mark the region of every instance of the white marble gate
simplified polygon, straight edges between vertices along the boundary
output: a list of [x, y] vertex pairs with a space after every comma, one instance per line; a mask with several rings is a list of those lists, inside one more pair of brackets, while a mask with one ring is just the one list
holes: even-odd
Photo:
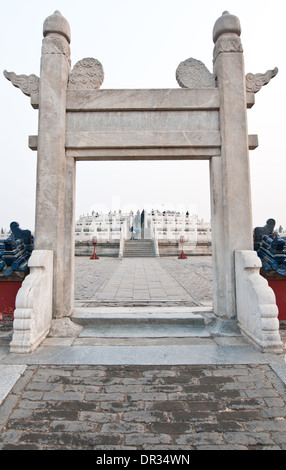
[[[69, 24], [60, 12], [56, 12], [44, 21], [40, 77], [18, 75], [4, 71], [5, 77], [31, 97], [32, 106], [39, 109], [38, 136], [30, 136], [29, 144], [32, 149], [37, 151], [37, 180], [36, 201], [35, 252], [46, 250], [53, 253], [53, 266], [52, 313], [54, 318], [67, 317], [73, 313], [75, 169], [77, 160], [165, 160], [206, 159], [210, 162], [213, 262], [214, 312], [220, 319], [237, 319], [238, 305], [241, 301], [240, 286], [236, 285], [235, 251], [253, 251], [250, 179], [249, 170], [249, 150], [257, 147], [257, 136], [248, 136], [247, 111], [254, 103], [254, 93], [278, 71], [259, 76], [245, 75], [240, 23], [238, 18], [226, 12], [216, 21], [213, 31], [214, 48], [212, 73], [198, 60], [190, 58], [178, 65], [176, 76], [180, 87], [176, 89], [132, 89], [118, 90], [99, 89], [104, 79], [103, 67], [97, 59], [84, 58], [71, 69], [70, 56], [70, 31]], [[275, 302], [263, 339], [257, 341], [263, 349], [281, 347], [277, 326], [277, 315]], [[33, 349], [33, 340], [25, 347], [17, 338], [17, 324], [16, 320], [12, 350], [19, 351]], [[243, 296], [253, 295], [244, 289]]]

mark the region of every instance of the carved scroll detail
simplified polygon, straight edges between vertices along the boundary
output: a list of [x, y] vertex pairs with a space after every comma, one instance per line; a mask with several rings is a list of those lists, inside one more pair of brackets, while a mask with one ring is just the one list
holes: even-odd
[[99, 89], [104, 79], [104, 71], [101, 63], [97, 59], [91, 58], [84, 58], [76, 63], [73, 68], [69, 78], [68, 89], [72, 90], [91, 89]]
[[24, 75], [18, 75], [13, 72], [7, 72], [6, 69], [3, 73], [6, 79], [8, 79], [15, 87], [20, 88], [20, 89], [25, 95], [29, 96], [33, 93], [37, 93], [39, 90], [39, 77], [33, 74], [29, 75], [30, 76]]
[[16, 308], [14, 312], [13, 337], [10, 346], [10, 352], [21, 353], [30, 353], [35, 350], [48, 334], [50, 330], [52, 321], [53, 276], [53, 252], [50, 250], [34, 250], [29, 260], [30, 273], [25, 279], [17, 294], [16, 301]]
[[176, 72], [176, 79], [180, 87], [185, 88], [212, 88], [216, 87], [216, 84], [214, 76], [201, 61], [191, 58], [189, 58], [178, 65]]
[[236, 284], [237, 306], [237, 313], [238, 325], [244, 336], [261, 349], [262, 352], [278, 352], [283, 350], [283, 344], [281, 340], [279, 331], [278, 310], [274, 293], [266, 280], [260, 275], [261, 261], [256, 252], [251, 250], [237, 250], [235, 253], [235, 272]]
[[270, 82], [270, 80], [276, 76], [278, 72], [278, 68], [277, 67], [272, 70], [268, 70], [266, 73], [262, 74], [261, 73], [255, 74], [250, 73], [246, 75], [246, 91], [248, 92], [257, 93], [262, 87]]

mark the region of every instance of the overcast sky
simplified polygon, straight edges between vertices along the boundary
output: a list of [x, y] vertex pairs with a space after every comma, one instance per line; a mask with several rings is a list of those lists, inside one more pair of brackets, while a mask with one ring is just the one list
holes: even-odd
[[[0, 226], [8, 229], [11, 221], [16, 220], [23, 229], [34, 229], [37, 154], [28, 148], [28, 136], [37, 134], [38, 112], [31, 107], [29, 98], [5, 79], [2, 73], [5, 69], [20, 74], [35, 74], [39, 77], [43, 21], [57, 9], [68, 20], [71, 30], [71, 53], [72, 67], [79, 59], [92, 56], [102, 63], [106, 77], [101, 88], [178, 88], [175, 76], [176, 68], [181, 61], [191, 57], [202, 61], [212, 72], [212, 59], [213, 49], [212, 32], [215, 21], [226, 10], [238, 16], [241, 22], [245, 62], [245, 73], [263, 73], [275, 67], [279, 69], [278, 75], [255, 96], [256, 104], [248, 113], [249, 134], [258, 134], [259, 147], [250, 153], [253, 225], [264, 225], [268, 218], [275, 218], [277, 229], [280, 224], [286, 229], [285, 179], [286, 169], [284, 136], [286, 131], [285, 113], [286, 93], [285, 15], [283, 15], [285, 0], [215, 0], [194, 1], [190, 0], [50, 0], [15, 0], [8, 2], [1, 0], [0, 37], [1, 43], [0, 66], [1, 120], [1, 171], [0, 194], [1, 199]], [[209, 167], [206, 161], [140, 162], [83, 162], [77, 164], [77, 185], [76, 216], [95, 210], [135, 210], [145, 208], [187, 210], [206, 220], [210, 219]]]

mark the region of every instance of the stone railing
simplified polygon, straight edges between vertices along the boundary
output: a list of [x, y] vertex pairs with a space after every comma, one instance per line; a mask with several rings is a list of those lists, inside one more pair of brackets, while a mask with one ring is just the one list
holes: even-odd
[[[184, 235], [186, 241], [194, 245], [198, 242], [202, 241], [204, 243], [211, 242], [210, 224], [205, 223], [194, 216], [187, 216], [183, 214], [171, 213], [162, 214], [157, 212], [153, 214], [145, 213], [144, 224], [144, 231], [142, 236], [141, 229], [141, 218], [140, 214], [130, 215], [132, 214], [100, 214], [96, 216], [83, 216], [77, 221], [75, 229], [75, 238], [76, 242], [81, 242], [88, 241], [93, 236], [97, 236], [98, 241], [105, 241], [120, 240], [125, 223], [129, 227], [133, 226], [137, 230], [136, 238], [157, 239], [166, 239], [178, 241], [180, 235]], [[127, 232], [127, 239], [129, 234]]]

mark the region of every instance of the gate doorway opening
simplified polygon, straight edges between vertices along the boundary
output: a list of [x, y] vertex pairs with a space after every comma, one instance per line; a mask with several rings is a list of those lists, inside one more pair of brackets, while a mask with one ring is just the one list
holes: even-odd
[[[75, 305], [102, 306], [151, 306], [212, 306], [212, 264], [211, 253], [209, 175], [208, 162], [180, 161], [84, 162], [77, 162], [76, 175], [75, 273]], [[96, 249], [99, 260], [91, 260], [93, 236], [97, 239]], [[186, 260], [178, 259], [183, 247], [188, 256]], [[180, 243], [183, 235], [185, 244]]]

